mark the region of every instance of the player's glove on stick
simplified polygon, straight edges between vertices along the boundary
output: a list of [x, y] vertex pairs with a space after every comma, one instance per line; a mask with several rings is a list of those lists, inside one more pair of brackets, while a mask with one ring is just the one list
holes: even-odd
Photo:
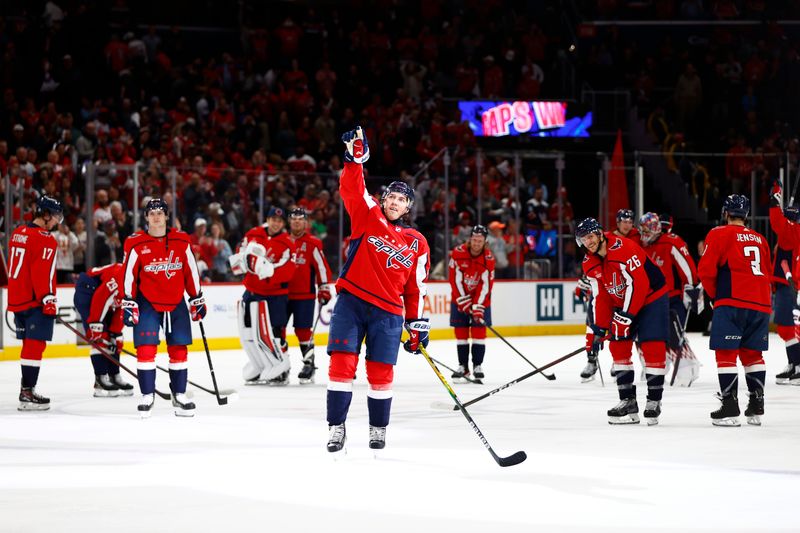
[[58, 311], [57, 308], [57, 299], [55, 295], [49, 294], [42, 299], [42, 304], [43, 308], [42, 311], [44, 315], [49, 316], [55, 317]]
[[139, 318], [139, 307], [137, 302], [132, 299], [126, 298], [122, 300], [123, 321], [126, 326], [132, 327], [138, 324]]
[[407, 352], [416, 354], [421, 353], [419, 349], [420, 344], [424, 347], [428, 347], [430, 326], [428, 318], [420, 318], [406, 321], [405, 326], [409, 334], [409, 339], [404, 344], [404, 348]]
[[198, 321], [202, 319], [206, 316], [207, 309], [203, 295], [200, 293], [195, 297], [189, 300], [190, 310], [190, 316], [193, 321]]
[[366, 162], [369, 158], [369, 150], [367, 140], [362, 128], [359, 126], [353, 130], [349, 131], [342, 135], [342, 140], [345, 145], [344, 161], [362, 164]]
[[470, 314], [472, 306], [472, 301], [471, 296], [465, 295], [457, 298], [456, 301], [456, 305], [459, 311], [465, 314]]
[[317, 299], [320, 305], [323, 306], [327, 304], [331, 300], [332, 296], [332, 288], [330, 284], [323, 284], [319, 286], [317, 293]]
[[684, 287], [683, 300], [684, 307], [688, 310], [690, 310], [696, 314], [702, 313], [705, 305], [703, 294], [703, 289], [701, 283], [696, 287], [690, 284], [686, 284]]
[[471, 314], [473, 322], [480, 324], [484, 324], [485, 306], [478, 304], [474, 304], [471, 310]]
[[89, 339], [92, 343], [100, 342], [103, 338], [104, 324], [99, 322], [89, 323], [89, 329], [88, 333]]
[[611, 332], [614, 340], [622, 340], [629, 339], [631, 335], [631, 329], [633, 317], [629, 314], [620, 310], [614, 312], [611, 325]]
[[773, 184], [770, 195], [770, 207], [780, 207], [782, 204], [782, 185], [780, 180], [776, 180]]
[[605, 329], [594, 326], [590, 326], [587, 330], [585, 342], [586, 351], [588, 355], [597, 356], [602, 350], [604, 341], [607, 335], [607, 331]]
[[111, 333], [108, 340], [109, 351], [114, 355], [120, 355], [122, 352], [124, 344], [123, 336], [117, 334]]

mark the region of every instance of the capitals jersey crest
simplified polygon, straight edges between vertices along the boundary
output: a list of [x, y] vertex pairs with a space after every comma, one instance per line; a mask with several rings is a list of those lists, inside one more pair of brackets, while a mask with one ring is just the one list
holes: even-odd
[[156, 274], [163, 272], [168, 280], [175, 276], [177, 272], [183, 269], [183, 263], [176, 257], [173, 262], [174, 250], [171, 250], [169, 256], [165, 258], [151, 262], [145, 266], [143, 270], [146, 272]]

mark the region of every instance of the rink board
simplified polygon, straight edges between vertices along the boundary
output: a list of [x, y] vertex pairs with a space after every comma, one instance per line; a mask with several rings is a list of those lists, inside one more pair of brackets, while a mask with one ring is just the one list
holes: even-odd
[[[567, 334], [583, 332], [586, 309], [584, 302], [574, 295], [577, 280], [548, 280], [544, 281], [496, 281], [492, 296], [492, 317], [494, 328], [504, 336]], [[210, 349], [237, 349], [241, 347], [237, 331], [237, 303], [245, 289], [241, 283], [219, 283], [204, 286], [203, 291], [208, 307], [208, 315], [204, 322]], [[450, 285], [445, 282], [431, 282], [429, 286], [426, 311], [431, 320], [433, 339], [453, 339], [452, 329], [449, 325], [450, 303]], [[48, 346], [45, 357], [67, 357], [89, 355], [87, 346], [64, 326], [56, 324], [53, 341]], [[7, 297], [3, 288], [2, 298], [4, 319], [1, 326], [3, 343], [0, 360], [18, 359], [21, 343], [16, 337], [13, 327], [13, 314], [6, 312]], [[59, 303], [59, 315], [63, 321], [77, 325], [80, 321], [73, 304], [74, 288], [70, 286], [59, 286], [57, 295]], [[335, 302], [335, 298], [322, 308], [315, 334], [315, 343], [319, 346], [325, 345], [331, 316]], [[203, 350], [199, 327], [193, 323], [194, 342], [189, 350]], [[132, 330], [126, 327], [124, 333], [128, 348], [132, 350]], [[291, 319], [287, 328], [290, 346], [298, 342], [292, 333]]]

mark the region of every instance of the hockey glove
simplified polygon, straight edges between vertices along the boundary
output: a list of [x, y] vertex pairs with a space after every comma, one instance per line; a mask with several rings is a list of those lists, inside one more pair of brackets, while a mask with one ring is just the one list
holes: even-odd
[[591, 326], [587, 328], [585, 348], [586, 348], [587, 355], [597, 357], [597, 356], [603, 348], [603, 343], [607, 336], [607, 332], [605, 329], [595, 326]]
[[124, 298], [122, 302], [123, 317], [123, 321], [126, 326], [132, 327], [139, 323], [139, 307], [137, 302], [132, 299]]
[[89, 324], [88, 336], [91, 343], [97, 343], [103, 339], [104, 325], [103, 323], [96, 322]]
[[776, 180], [773, 184], [770, 195], [770, 201], [769, 203], [770, 207], [780, 207], [782, 204], [782, 185], [780, 180]]
[[323, 284], [319, 286], [317, 294], [317, 299], [320, 305], [323, 306], [327, 304], [332, 298], [332, 289], [330, 284]]
[[575, 296], [582, 299], [587, 299], [592, 293], [592, 289], [587, 277], [583, 276], [578, 280], [575, 292]]
[[195, 297], [189, 300], [191, 320], [198, 321], [202, 319], [206, 316], [207, 309], [203, 295], [200, 293]]
[[456, 301], [456, 305], [459, 311], [465, 314], [470, 314], [472, 306], [472, 301], [471, 296], [465, 295], [457, 298]]
[[471, 310], [472, 322], [479, 324], [484, 324], [485, 306], [478, 304], [474, 304]]
[[54, 317], [58, 314], [57, 303], [57, 299], [55, 295], [49, 294], [42, 299], [42, 311], [45, 316], [49, 316]]
[[684, 307], [689, 311], [698, 314], [702, 313], [705, 303], [704, 301], [702, 285], [694, 286], [690, 284], [686, 284], [684, 287], [683, 300]]
[[792, 313], [793, 315], [793, 321], [795, 326], [800, 326], [800, 309], [793, 309]]
[[274, 265], [266, 258], [254, 255], [248, 255], [247, 257], [248, 271], [257, 276], [261, 280], [271, 277], [274, 273]]
[[795, 297], [797, 296], [798, 288], [797, 282], [792, 275], [791, 272], [786, 272], [785, 277], [788, 283], [789, 288], [791, 289], [792, 293]]
[[367, 139], [361, 127], [357, 126], [354, 130], [349, 131], [342, 135], [342, 140], [345, 145], [344, 161], [362, 164], [366, 162], [369, 158], [369, 151]]
[[111, 333], [108, 340], [109, 350], [113, 355], [119, 356], [122, 352], [124, 344], [123, 336], [117, 334]]
[[404, 348], [407, 352], [416, 354], [421, 353], [419, 346], [428, 347], [430, 326], [428, 318], [419, 318], [419, 319], [406, 320], [405, 327], [409, 334], [409, 339], [404, 342]]
[[612, 338], [615, 340], [623, 340], [630, 339], [631, 335], [631, 328], [633, 317], [629, 314], [620, 310], [614, 312], [611, 325]]

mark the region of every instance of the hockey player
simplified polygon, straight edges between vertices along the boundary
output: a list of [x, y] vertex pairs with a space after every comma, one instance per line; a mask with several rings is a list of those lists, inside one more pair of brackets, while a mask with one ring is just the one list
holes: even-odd
[[369, 448], [384, 449], [386, 432], [390, 416], [392, 396], [393, 367], [396, 363], [404, 321], [410, 337], [403, 346], [408, 352], [418, 353], [420, 344], [426, 346], [430, 327], [423, 311], [429, 265], [429, 246], [420, 232], [405, 225], [402, 220], [409, 213], [414, 201], [414, 190], [404, 182], [394, 181], [383, 191], [379, 204], [366, 190], [362, 164], [369, 159], [368, 145], [362, 129], [358, 127], [342, 136], [345, 145], [344, 168], [340, 178], [340, 193], [352, 223], [352, 235], [347, 258], [337, 282], [338, 295], [331, 321], [328, 348], [330, 356], [329, 381], [327, 392], [327, 419], [329, 427], [328, 452], [343, 451], [346, 439], [345, 423], [352, 397], [352, 384], [362, 343], [366, 343], [366, 370], [368, 384]]
[[613, 235], [624, 237], [634, 240], [638, 243], [639, 232], [635, 226], [635, 217], [634, 212], [630, 209], [618, 209], [616, 216], [616, 228], [613, 232]]
[[289, 285], [287, 317], [293, 317], [294, 330], [299, 342], [303, 363], [303, 367], [298, 375], [299, 382], [303, 384], [314, 383], [315, 369], [314, 342], [312, 328], [314, 320], [315, 296], [321, 308], [332, 299], [331, 269], [324, 255], [321, 240], [307, 233], [307, 217], [305, 209], [301, 207], [296, 207], [289, 210], [290, 237], [295, 247], [295, 270]]
[[233, 274], [245, 274], [244, 280], [245, 290], [238, 306], [238, 322], [241, 341], [249, 360], [242, 371], [246, 384], [286, 385], [289, 381], [290, 360], [287, 353], [288, 347], [285, 338], [285, 330], [288, 319], [287, 315], [289, 286], [295, 271], [295, 245], [285, 230], [284, 209], [273, 206], [268, 211], [266, 223], [249, 230], [237, 250], [229, 259]]
[[660, 219], [657, 214], [650, 212], [643, 215], [639, 222], [640, 241], [643, 248], [653, 263], [659, 267], [665, 278], [669, 292], [670, 324], [667, 361], [674, 363], [679, 360], [674, 384], [687, 387], [699, 377], [699, 364], [685, 337], [685, 326], [688, 314], [686, 309], [696, 301], [695, 312], [702, 312], [703, 305], [702, 296], [702, 287], [697, 287], [698, 283], [695, 263], [688, 251], [686, 243], [674, 233], [663, 233]]
[[[199, 321], [206, 315], [206, 305], [202, 294], [198, 270], [188, 234], [167, 226], [169, 215], [167, 203], [163, 199], [153, 198], [145, 205], [144, 215], [147, 225], [146, 231], [137, 231], [125, 240], [125, 251], [122, 306], [124, 324], [132, 327], [138, 362], [137, 367], [138, 381], [142, 396], [138, 408], [141, 418], [149, 418], [154, 403], [156, 374], [156, 355], [159, 342], [159, 329], [163, 329], [169, 356], [169, 372], [173, 406], [177, 416], [194, 417], [195, 404], [186, 397], [187, 375], [187, 347], [192, 341], [190, 320]], [[188, 310], [183, 292], [189, 295]]]
[[633, 367], [631, 357], [634, 338], [641, 344], [646, 366], [645, 371], [648, 389], [644, 418], [649, 425], [657, 424], [660, 415], [665, 371], [666, 343], [668, 336], [668, 305], [667, 289], [664, 277], [637, 243], [610, 233], [604, 233], [600, 224], [592, 217], [580, 222], [576, 228], [576, 240], [588, 250], [582, 265], [591, 286], [594, 299], [594, 315], [591, 330], [586, 339], [587, 350], [599, 351], [602, 341], [610, 330], [609, 346], [614, 362], [614, 375], [617, 383], [620, 401], [618, 405], [608, 411], [609, 424], [630, 424], [639, 422]]
[[20, 358], [22, 376], [18, 410], [49, 410], [50, 399], [37, 393], [36, 388], [43, 353], [47, 342], [52, 340], [55, 319], [58, 312], [56, 293], [56, 254], [58, 246], [55, 238], [50, 232], [63, 221], [63, 208], [61, 202], [50, 196], [44, 195], [37, 199], [32, 221], [15, 229], [9, 238], [8, 291], [8, 310], [13, 312], [17, 338], [23, 340]]
[[[85, 333], [92, 344], [98, 346], [108, 352], [118, 361], [123, 347], [122, 332], [123, 327], [122, 306], [122, 288], [124, 280], [123, 263], [113, 264], [94, 268], [79, 275], [74, 294], [74, 306], [83, 320]], [[95, 373], [94, 397], [133, 396], [133, 386], [121, 378], [119, 366], [107, 360], [94, 345], [89, 357]]]
[[751, 205], [744, 195], [732, 194], [723, 201], [722, 218], [728, 223], [711, 230], [705, 238], [705, 249], [698, 265], [698, 274], [705, 290], [714, 303], [709, 347], [715, 351], [720, 389], [721, 408], [711, 413], [712, 424], [720, 426], [739, 426], [739, 420], [737, 355], [744, 367], [749, 400], [745, 413], [748, 424], [760, 425], [760, 417], [764, 412], [764, 385], [766, 373], [762, 352], [768, 349], [768, 326], [771, 309], [771, 292], [769, 275], [770, 251], [766, 238], [744, 225]]
[[450, 326], [454, 328], [459, 366], [451, 377], [455, 379], [462, 379], [469, 376], [470, 342], [470, 333], [473, 341], [471, 349], [474, 377], [478, 379], [484, 378], [482, 364], [485, 353], [486, 326], [491, 324], [491, 295], [494, 279], [495, 258], [487, 246], [488, 229], [482, 225], [477, 225], [471, 228], [469, 240], [453, 249], [450, 254], [449, 269], [449, 279], [451, 287], [451, 299]]
[[798, 222], [799, 208], [790, 206], [782, 211], [782, 187], [780, 182], [776, 182], [773, 186], [770, 199], [770, 224], [777, 237], [777, 242], [772, 272], [774, 319], [778, 334], [785, 343], [788, 364], [776, 377], [776, 383], [781, 385], [792, 384], [800, 385], [800, 340], [798, 328], [795, 324], [795, 302], [798, 284], [792, 273], [794, 259], [800, 251], [800, 226]]

